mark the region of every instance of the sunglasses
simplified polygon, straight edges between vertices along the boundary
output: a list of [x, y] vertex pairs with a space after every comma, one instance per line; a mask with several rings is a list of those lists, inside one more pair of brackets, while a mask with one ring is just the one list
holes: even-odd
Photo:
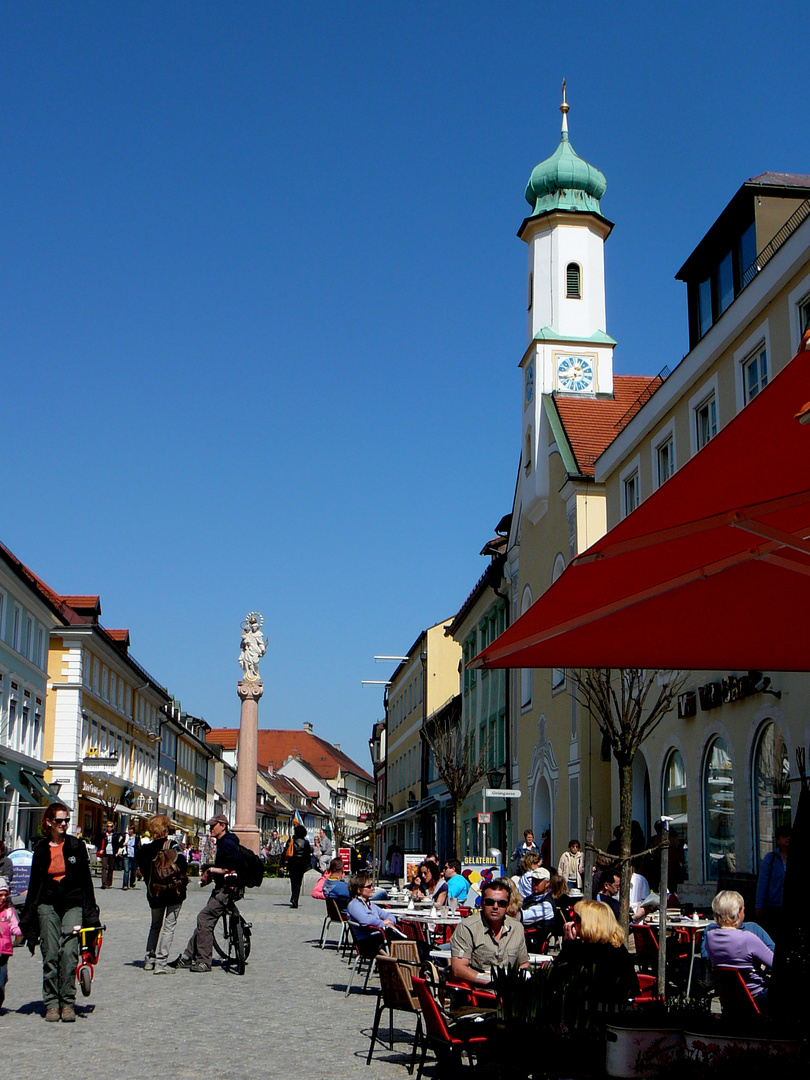
[[60, 824], [64, 823], [65, 824], [69, 823], [71, 817], [58, 817], [53, 820], [57, 823]]
[[507, 908], [510, 901], [506, 900], [498, 900], [490, 898], [486, 898], [482, 900], [482, 905], [489, 907]]

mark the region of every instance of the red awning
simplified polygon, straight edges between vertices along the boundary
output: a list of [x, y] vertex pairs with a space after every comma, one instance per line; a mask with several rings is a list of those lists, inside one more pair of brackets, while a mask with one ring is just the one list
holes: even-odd
[[631, 668], [810, 671], [810, 425], [796, 418], [810, 403], [810, 352], [802, 351], [720, 433], [635, 511], [575, 560], [530, 609], [473, 661], [477, 667], [627, 667]]

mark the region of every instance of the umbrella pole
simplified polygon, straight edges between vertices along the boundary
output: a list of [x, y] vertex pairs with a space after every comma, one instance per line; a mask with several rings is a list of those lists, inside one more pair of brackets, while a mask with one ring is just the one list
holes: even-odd
[[668, 893], [668, 881], [669, 819], [663, 816], [663, 834], [660, 849], [661, 866], [659, 888], [659, 945], [657, 983], [657, 993], [660, 998], [665, 999], [666, 995], [666, 920]]

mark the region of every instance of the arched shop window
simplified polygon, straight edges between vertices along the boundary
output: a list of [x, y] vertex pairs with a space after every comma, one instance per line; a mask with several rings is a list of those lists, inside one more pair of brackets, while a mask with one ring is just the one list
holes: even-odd
[[773, 850], [775, 830], [780, 826], [791, 824], [791, 798], [789, 782], [790, 762], [782, 731], [775, 722], [767, 722], [761, 730], [754, 761], [755, 825], [757, 849], [757, 868], [765, 854]]
[[734, 782], [732, 764], [726, 741], [721, 737], [716, 737], [710, 745], [705, 758], [703, 784], [705, 873], [708, 880], [716, 880], [720, 874], [736, 871], [736, 841], [734, 807]]
[[688, 879], [688, 826], [687, 781], [686, 769], [681, 753], [673, 748], [667, 759], [664, 771], [663, 784], [663, 814], [671, 819], [669, 828], [680, 840], [685, 878]]

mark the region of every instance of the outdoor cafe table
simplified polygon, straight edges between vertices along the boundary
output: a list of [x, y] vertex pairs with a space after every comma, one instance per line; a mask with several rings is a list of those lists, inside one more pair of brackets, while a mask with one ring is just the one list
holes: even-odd
[[[701, 935], [712, 922], [707, 919], [696, 919], [685, 917], [667, 917], [666, 922], [667, 931], [677, 931], [685, 933], [690, 943], [691, 948], [686, 993], [690, 997], [695, 962], [698, 954], [698, 945]], [[659, 923], [658, 915], [649, 917], [645, 922], [656, 934]]]

